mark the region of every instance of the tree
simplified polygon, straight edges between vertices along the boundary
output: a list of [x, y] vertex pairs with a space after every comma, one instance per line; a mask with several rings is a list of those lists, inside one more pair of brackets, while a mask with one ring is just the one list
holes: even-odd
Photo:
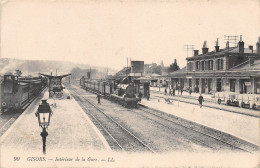
[[162, 70], [161, 66], [155, 66], [153, 69], [153, 73], [161, 75], [162, 74]]
[[180, 69], [177, 63], [177, 61], [178, 60], [174, 59], [174, 63], [172, 63], [168, 69], [168, 72], [172, 72], [176, 71]]
[[14, 71], [16, 71], [15, 74], [15, 75], [20, 76], [22, 75], [22, 71], [18, 69], [16, 70]]

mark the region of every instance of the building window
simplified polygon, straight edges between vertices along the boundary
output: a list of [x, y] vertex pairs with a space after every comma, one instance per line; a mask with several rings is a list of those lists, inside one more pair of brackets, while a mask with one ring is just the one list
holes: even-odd
[[187, 65], [187, 71], [189, 71], [190, 73], [191, 69], [190, 64], [192, 63], [188, 62]]
[[202, 61], [201, 64], [201, 70], [205, 70], [206, 66], [205, 68], [205, 61]]
[[193, 71], [193, 62], [188, 62], [187, 64], [188, 70], [189, 72]]
[[200, 69], [200, 61], [196, 61], [196, 70], [199, 71]]
[[213, 70], [213, 60], [208, 60], [208, 70]]
[[223, 70], [223, 59], [218, 59], [217, 62], [218, 65], [217, 66], [218, 70]]
[[193, 62], [190, 62], [190, 71], [193, 71]]

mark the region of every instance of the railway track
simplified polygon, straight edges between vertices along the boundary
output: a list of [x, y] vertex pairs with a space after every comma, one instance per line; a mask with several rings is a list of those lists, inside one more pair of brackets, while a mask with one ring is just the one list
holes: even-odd
[[14, 113], [16, 114], [11, 114], [5, 115], [7, 114], [1, 114], [1, 118], [2, 122], [1, 120], [0, 136], [2, 136], [8, 129], [16, 120], [21, 114], [22, 113]]
[[252, 153], [259, 151], [259, 147], [255, 145], [243, 140], [226, 133], [195, 123], [175, 116], [165, 113], [155, 109], [148, 108], [144, 106], [140, 105], [135, 111], [135, 109], [131, 110], [126, 110], [129, 112], [133, 112], [145, 118], [162, 126], [174, 134], [177, 133], [182, 135], [193, 142], [205, 147], [210, 148], [216, 151], [221, 150], [227, 150], [242, 151]]
[[120, 150], [128, 152], [149, 152], [156, 153], [155, 151], [148, 146], [141, 140], [137, 137], [131, 131], [124, 127], [119, 123], [109, 116], [102, 110], [94, 104], [87, 99], [80, 95], [76, 90], [72, 88], [69, 89], [75, 93], [75, 94], [72, 95], [75, 99], [80, 105], [87, 114], [88, 116], [92, 118], [92, 120], [97, 127], [101, 130], [106, 138], [107, 138], [108, 142], [113, 150]]
[[[158, 110], [147, 108], [142, 106], [138, 109], [142, 112], [135, 112], [136, 114], [141, 115], [154, 121], [170, 130], [175, 131], [177, 131], [187, 137], [203, 145], [216, 150], [223, 149], [223, 147], [229, 149], [233, 149], [247, 152], [252, 153], [256, 151], [259, 151], [259, 147], [255, 145], [243, 140], [220, 131], [207, 127], [198, 124], [178, 117], [172, 115], [166, 114]], [[176, 129], [176, 126], [182, 127], [184, 129], [178, 128]], [[191, 133], [194, 132], [195, 134]]]

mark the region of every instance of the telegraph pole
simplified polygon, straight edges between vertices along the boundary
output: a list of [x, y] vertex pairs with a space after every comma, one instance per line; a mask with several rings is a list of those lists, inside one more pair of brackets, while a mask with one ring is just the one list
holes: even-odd
[[227, 42], [230, 43], [234, 44], [234, 46], [238, 46], [237, 45], [238, 36], [230, 35], [224, 35], [224, 40], [226, 44]]
[[188, 53], [189, 51], [193, 51], [194, 49], [194, 45], [184, 45], [184, 51], [187, 51], [187, 56], [188, 58]]

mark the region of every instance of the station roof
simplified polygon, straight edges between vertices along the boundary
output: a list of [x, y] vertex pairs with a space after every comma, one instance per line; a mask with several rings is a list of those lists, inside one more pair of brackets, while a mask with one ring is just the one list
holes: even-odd
[[255, 62], [251, 65], [249, 65], [249, 61], [247, 61], [243, 64], [240, 64], [240, 66], [237, 66], [231, 70], [238, 70], [249, 71], [256, 70], [260, 71], [260, 59], [256, 60], [253, 61]]
[[224, 77], [233, 78], [231, 77], [240, 78], [238, 77], [244, 78], [248, 78], [251, 76], [256, 77], [260, 77], [260, 59], [256, 59], [252, 65], [249, 65], [249, 61], [247, 61], [240, 65], [230, 70], [224, 71], [203, 71], [187, 72], [185, 67], [177, 71], [173, 72], [166, 76], [165, 77], [176, 78], [180, 78], [199, 77], [206, 77], [208, 78], [213, 77], [226, 78]]
[[[238, 46], [236, 47], [232, 47], [221, 49], [220, 48], [219, 52], [215, 52], [215, 50], [208, 52], [205, 54], [201, 54], [194, 56], [186, 58], [187, 60], [191, 60], [201, 58], [216, 56], [222, 56], [226, 54], [227, 53], [232, 54], [230, 55], [235, 55], [239, 54], [239, 48]], [[246, 55], [250, 55], [252, 54], [252, 50], [251, 50], [248, 48], [244, 48], [244, 53], [242, 53]], [[253, 54], [255, 56], [260, 56], [260, 54], [258, 54], [256, 50], [253, 50]]]
[[62, 79], [63, 78], [72, 74], [68, 74], [59, 76], [54, 76], [40, 73], [40, 75], [42, 75], [49, 78], [49, 79], [56, 78]]

